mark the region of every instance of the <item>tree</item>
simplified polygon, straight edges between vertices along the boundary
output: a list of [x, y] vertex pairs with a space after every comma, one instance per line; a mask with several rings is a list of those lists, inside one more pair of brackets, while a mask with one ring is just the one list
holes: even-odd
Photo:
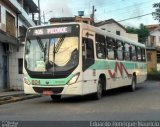
[[155, 8], [155, 12], [152, 13], [152, 14], [154, 18], [154, 20], [158, 20], [159, 24], [160, 22], [160, 3], [155, 3], [154, 5], [153, 3], [153, 8]]
[[148, 29], [142, 24], [140, 24], [139, 28], [129, 27], [127, 27], [127, 32], [130, 33], [138, 34], [138, 40], [139, 42], [144, 44], [146, 42], [149, 35], [150, 34]]

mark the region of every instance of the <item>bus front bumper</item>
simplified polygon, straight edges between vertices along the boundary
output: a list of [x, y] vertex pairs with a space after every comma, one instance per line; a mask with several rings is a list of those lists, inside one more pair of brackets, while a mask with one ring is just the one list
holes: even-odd
[[81, 95], [83, 94], [82, 89], [82, 82], [79, 82], [75, 83], [71, 85], [65, 84], [67, 85], [61, 86], [62, 85], [56, 86], [39, 86], [29, 85], [25, 83], [24, 84], [24, 92], [27, 94], [43, 94], [45, 90], [46, 91], [52, 91], [53, 95], [68, 95], [66, 96], [70, 95], [68, 96], [73, 95]]

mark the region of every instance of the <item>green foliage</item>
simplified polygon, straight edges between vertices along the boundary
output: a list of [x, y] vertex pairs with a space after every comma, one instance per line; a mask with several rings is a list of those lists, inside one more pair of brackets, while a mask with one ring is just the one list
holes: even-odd
[[152, 13], [154, 19], [159, 21], [160, 24], [160, 3], [155, 3], [154, 5], [153, 3], [153, 8], [155, 8], [155, 12]]
[[138, 34], [138, 41], [141, 43], [145, 43], [146, 42], [149, 35], [149, 30], [142, 24], [140, 24], [139, 28], [129, 27], [127, 27], [127, 32], [129, 33]]

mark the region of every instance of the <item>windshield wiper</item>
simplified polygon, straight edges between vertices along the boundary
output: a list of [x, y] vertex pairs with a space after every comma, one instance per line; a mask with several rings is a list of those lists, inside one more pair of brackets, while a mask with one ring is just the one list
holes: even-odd
[[63, 42], [65, 38], [65, 35], [63, 35], [59, 40], [57, 43], [56, 48], [55, 46], [55, 51], [53, 52], [57, 53], [62, 45]]
[[53, 51], [53, 61], [55, 61], [55, 59], [56, 55], [55, 55], [59, 50], [64, 40], [65, 36], [66, 35], [62, 35], [62, 36], [58, 41], [56, 46], [54, 42]]
[[47, 46], [47, 42], [44, 47], [42, 40], [41, 41], [40, 37], [37, 37], [37, 41], [39, 45], [41, 50], [44, 54], [44, 62], [46, 60], [46, 56], [47, 52], [46, 53]]
[[37, 37], [37, 41], [39, 45], [42, 52], [45, 52], [45, 48], [41, 39], [39, 38], [41, 37]]

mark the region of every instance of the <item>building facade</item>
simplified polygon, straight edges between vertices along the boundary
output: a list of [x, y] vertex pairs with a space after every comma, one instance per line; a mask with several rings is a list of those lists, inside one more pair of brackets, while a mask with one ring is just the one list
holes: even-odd
[[[149, 35], [147, 45], [148, 49], [152, 49], [152, 53], [150, 50], [150, 53], [148, 55], [148, 60], [151, 60], [147, 62], [151, 63], [149, 64], [155, 65], [150, 67], [149, 66], [149, 71], [155, 70], [160, 71], [160, 28], [159, 24], [155, 24], [153, 25], [149, 25], [145, 27], [148, 28], [150, 32], [150, 37]], [[154, 48], [154, 52], [153, 50]], [[150, 59], [151, 58], [153, 59]]]
[[136, 34], [127, 33], [127, 29], [119, 23], [117, 22], [113, 19], [108, 19], [110, 20], [107, 20], [99, 22], [96, 23], [95, 26], [101, 28], [103, 30], [113, 33], [118, 35], [123, 36], [130, 39], [131, 40], [138, 42], [138, 35]]
[[73, 22], [81, 22], [86, 23], [92, 25], [93, 24], [93, 20], [90, 18], [88, 18], [77, 16], [73, 17], [66, 17], [56, 18], [52, 18], [48, 21], [50, 21], [50, 24], [59, 23]]
[[37, 6], [33, 1], [34, 0], [0, 0], [0, 90], [7, 89], [22, 89], [23, 87], [23, 77], [22, 79], [23, 73], [23, 63], [24, 45], [24, 41], [27, 30], [28, 27], [35, 26], [34, 18], [34, 14], [39, 12], [39, 10]]

